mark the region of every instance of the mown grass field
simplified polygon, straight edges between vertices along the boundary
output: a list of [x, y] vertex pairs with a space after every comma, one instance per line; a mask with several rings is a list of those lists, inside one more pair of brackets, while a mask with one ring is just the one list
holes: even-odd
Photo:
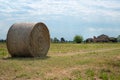
[[70, 43], [64, 44], [51, 44], [51, 47], [48, 53], [48, 56], [44, 58], [10, 58], [10, 56], [7, 51], [7, 49], [5, 43], [0, 43], [0, 80], [120, 80], [120, 43], [109, 43], [83, 44], [74, 44]]

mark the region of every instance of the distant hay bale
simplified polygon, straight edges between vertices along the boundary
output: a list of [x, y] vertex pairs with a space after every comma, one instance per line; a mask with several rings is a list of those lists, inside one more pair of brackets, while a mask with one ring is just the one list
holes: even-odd
[[40, 22], [41, 23], [16, 23], [12, 25], [8, 32], [7, 37], [7, 46], [8, 50], [12, 57], [43, 57], [47, 55], [50, 45], [50, 38], [49, 31], [46, 25], [45, 24]]

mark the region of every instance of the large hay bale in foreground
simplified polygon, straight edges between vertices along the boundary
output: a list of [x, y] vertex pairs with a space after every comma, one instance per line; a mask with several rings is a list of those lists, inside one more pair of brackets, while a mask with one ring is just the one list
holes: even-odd
[[7, 37], [7, 46], [8, 50], [12, 57], [42, 57], [47, 55], [50, 45], [50, 38], [49, 31], [46, 25], [45, 24], [40, 22], [41, 23], [16, 23], [12, 25], [8, 32]]

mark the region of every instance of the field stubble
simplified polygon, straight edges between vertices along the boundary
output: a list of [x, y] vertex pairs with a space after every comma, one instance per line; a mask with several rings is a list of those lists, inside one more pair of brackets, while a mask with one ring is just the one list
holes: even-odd
[[5, 43], [0, 43], [0, 80], [120, 80], [120, 44], [118, 43], [111, 43], [87, 44], [52, 44], [47, 57], [43, 58], [10, 58], [10, 56], [7, 51]]

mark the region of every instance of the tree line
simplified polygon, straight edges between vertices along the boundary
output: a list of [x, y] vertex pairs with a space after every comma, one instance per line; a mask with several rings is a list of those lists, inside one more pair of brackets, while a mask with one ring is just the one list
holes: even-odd
[[[63, 37], [62, 36], [59, 40], [57, 37], [51, 38], [51, 42], [54, 43], [89, 43], [102, 42], [120, 42], [120, 35], [117, 36], [119, 37], [110, 37], [106, 35], [102, 34], [96, 37], [95, 35], [93, 38], [88, 38], [85, 40], [84, 41], [83, 36], [79, 35], [75, 35], [73, 38], [73, 40], [69, 41], [67, 40]], [[0, 42], [6, 42], [6, 40], [4, 39], [0, 39]]]
[[56, 37], [53, 38], [51, 38], [51, 42], [54, 43], [63, 43], [68, 42], [67, 39], [66, 41], [64, 37], [62, 37], [59, 39]]
[[51, 38], [51, 42], [54, 43], [75, 43], [73, 42], [78, 43], [82, 43], [83, 41], [83, 37], [80, 35], [76, 35], [73, 40], [69, 41], [67, 40], [63, 37], [62, 36], [59, 40], [57, 37]]
[[4, 39], [0, 39], [0, 42], [6, 42], [6, 40]]
[[93, 38], [88, 38], [85, 40], [84, 41], [83, 36], [79, 35], [76, 35], [74, 36], [72, 41], [68, 41], [63, 37], [62, 36], [59, 40], [57, 37], [51, 38], [51, 42], [54, 43], [91, 43], [104, 42], [120, 42], [120, 35], [117, 37], [110, 37], [107, 35], [102, 34], [96, 37], [95, 35]]

